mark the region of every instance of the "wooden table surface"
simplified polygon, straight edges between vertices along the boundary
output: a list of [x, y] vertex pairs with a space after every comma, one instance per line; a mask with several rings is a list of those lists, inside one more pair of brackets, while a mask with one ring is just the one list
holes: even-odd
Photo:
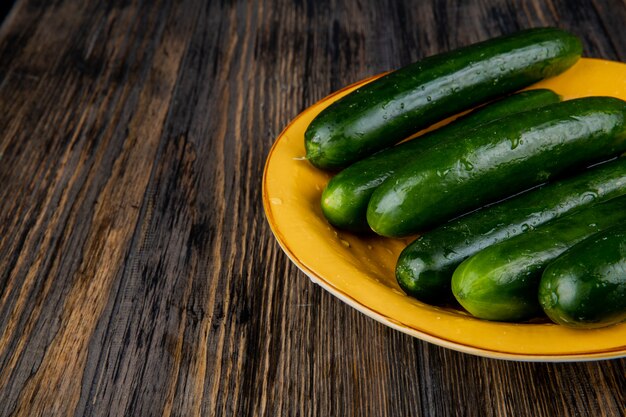
[[626, 3], [622, 1], [349, 1], [52, 1], [18, 0], [0, 28], [0, 416], [133, 416], [625, 416], [626, 359], [583, 363], [516, 363], [473, 357], [416, 340], [373, 321], [314, 285], [283, 255], [265, 220], [261, 200], [261, 176], [268, 150], [283, 127], [304, 108], [344, 85], [432, 54], [522, 28], [551, 25], [567, 28], [582, 38], [586, 56], [626, 61]]

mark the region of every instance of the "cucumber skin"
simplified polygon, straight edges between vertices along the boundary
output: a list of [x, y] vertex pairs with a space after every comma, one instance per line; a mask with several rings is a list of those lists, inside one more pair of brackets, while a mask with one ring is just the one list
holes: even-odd
[[306, 156], [313, 165], [321, 169], [337, 170], [398, 142], [418, 131], [438, 121], [489, 100], [518, 90], [543, 79], [557, 75], [570, 67], [581, 57], [582, 46], [578, 38], [563, 30], [552, 28], [532, 29], [493, 39], [441, 54], [429, 57], [388, 74], [363, 86], [327, 107], [311, 122], [305, 133]]
[[370, 227], [378, 234], [390, 237], [405, 236], [430, 229], [452, 218], [544, 182], [566, 170], [612, 157], [626, 150], [626, 102], [612, 97], [587, 97], [550, 105], [499, 119], [471, 131], [461, 140], [440, 144], [429, 149], [417, 157], [407, 166], [388, 179], [375, 190], [368, 205], [367, 218]]
[[541, 278], [539, 289], [539, 301], [545, 313], [555, 323], [577, 328], [597, 328], [609, 326], [626, 320], [626, 226], [619, 226], [593, 236], [577, 244], [548, 265]]
[[324, 215], [333, 226], [353, 232], [365, 232], [370, 230], [366, 217], [367, 205], [372, 194], [378, 185], [395, 173], [397, 169], [405, 165], [413, 158], [424, 150], [444, 140], [454, 140], [456, 136], [487, 122], [512, 114], [517, 113], [561, 101], [556, 93], [546, 89], [536, 89], [515, 94], [479, 108], [439, 129], [428, 133], [423, 136], [377, 153], [353, 164], [332, 178], [322, 193], [321, 205]]
[[522, 321], [539, 315], [542, 311], [538, 298], [539, 284], [543, 270], [548, 264], [574, 245], [595, 234], [620, 224], [626, 221], [626, 196], [621, 196], [603, 203], [589, 207], [543, 225], [535, 229], [484, 249], [461, 263], [454, 273], [452, 279], [452, 290], [455, 297], [465, 309], [478, 318], [501, 321]]
[[487, 247], [533, 229], [552, 220], [590, 205], [599, 203], [626, 194], [626, 158], [621, 158], [592, 168], [576, 175], [547, 184], [505, 201], [485, 208], [440, 226], [421, 236], [405, 248], [399, 257], [396, 267], [396, 278], [401, 288], [409, 295], [419, 300], [432, 304], [446, 303], [453, 300], [450, 281], [455, 268], [464, 260]]

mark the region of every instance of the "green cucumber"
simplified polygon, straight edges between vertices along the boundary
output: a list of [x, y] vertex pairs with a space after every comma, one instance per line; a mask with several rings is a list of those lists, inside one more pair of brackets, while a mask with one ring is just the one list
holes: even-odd
[[538, 89], [518, 93], [479, 108], [439, 129], [428, 133], [423, 136], [377, 153], [348, 167], [332, 178], [322, 193], [321, 205], [324, 215], [333, 226], [356, 232], [370, 231], [366, 217], [368, 202], [376, 187], [409, 161], [424, 150], [444, 140], [453, 140], [458, 136], [482, 124], [508, 115], [559, 102], [560, 98], [556, 93], [545, 89]]
[[539, 287], [539, 301], [544, 311], [553, 322], [577, 328], [597, 328], [612, 325], [626, 320], [626, 224], [595, 235], [577, 244], [548, 265], [543, 273]]
[[377, 233], [384, 236], [404, 236], [430, 229], [450, 219], [541, 183], [569, 169], [609, 158], [626, 150], [626, 102], [613, 97], [587, 97], [550, 105], [499, 119], [468, 132], [462, 140], [442, 143], [432, 147], [413, 159], [410, 164], [388, 179], [375, 190], [368, 205], [367, 218], [370, 227]]
[[626, 194], [626, 158], [620, 158], [613, 161], [601, 164], [576, 175], [549, 183], [497, 204], [492, 205], [442, 225], [421, 236], [405, 248], [398, 259], [396, 267], [396, 278], [401, 288], [409, 295], [419, 300], [433, 304], [448, 302], [453, 299], [450, 282], [453, 272], [461, 262], [487, 247], [533, 229], [554, 219], [588, 206]]
[[537, 28], [523, 31], [472, 45], [449, 52], [429, 57], [388, 74], [367, 84], [338, 100], [325, 109], [311, 122], [304, 135], [307, 159], [315, 166], [323, 169], [338, 170], [378, 151], [393, 145], [422, 129], [438, 121], [489, 100], [518, 90], [545, 78], [555, 76], [572, 66], [580, 57], [582, 49], [579, 39], [566, 31], [554, 28]]
[[486, 248], [462, 262], [452, 276], [452, 292], [461, 305], [474, 316], [485, 319], [501, 321], [519, 321], [535, 317], [542, 311], [538, 298], [539, 283], [543, 271], [548, 264], [574, 245], [597, 233], [626, 222], [626, 196], [621, 196], [603, 203], [591, 206], [545, 224], [532, 230]]

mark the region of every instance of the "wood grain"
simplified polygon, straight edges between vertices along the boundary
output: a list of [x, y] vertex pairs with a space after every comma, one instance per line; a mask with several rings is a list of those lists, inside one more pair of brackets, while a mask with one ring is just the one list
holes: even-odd
[[626, 61], [625, 1], [348, 1], [200, 1], [186, 0], [89, 2], [18, 0], [0, 29], [0, 317], [0, 416], [215, 416], [623, 416], [626, 406], [626, 360], [567, 364], [539, 364], [496, 361], [453, 352], [403, 335], [367, 318], [315, 286], [289, 262], [273, 238], [262, 212], [260, 179], [265, 159], [273, 140], [290, 119], [312, 103], [344, 85], [434, 53], [523, 28], [550, 25], [566, 28], [583, 38], [586, 56]]

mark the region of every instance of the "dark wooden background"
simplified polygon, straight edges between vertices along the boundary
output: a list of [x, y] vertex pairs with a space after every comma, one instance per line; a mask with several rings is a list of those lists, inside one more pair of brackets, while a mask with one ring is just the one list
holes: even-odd
[[265, 221], [261, 201], [261, 174], [271, 143], [284, 126], [303, 109], [343, 85], [438, 52], [530, 26], [558, 25], [582, 37], [586, 56], [626, 61], [626, 3], [622, 1], [313, 1], [65, 1], [18, 0], [0, 30], [0, 415], [117, 416], [562, 416], [623, 416], [626, 405], [626, 360], [569, 364], [517, 363], [479, 358], [441, 348], [396, 332], [362, 315], [312, 284], [281, 252]]

